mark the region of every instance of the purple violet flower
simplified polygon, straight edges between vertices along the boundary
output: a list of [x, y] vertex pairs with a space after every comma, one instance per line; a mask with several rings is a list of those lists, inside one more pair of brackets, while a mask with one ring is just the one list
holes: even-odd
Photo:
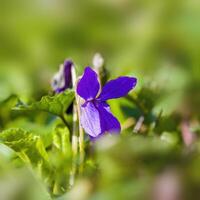
[[60, 69], [59, 70], [54, 76], [52, 80], [51, 87], [52, 85], [53, 90], [57, 93], [58, 93], [62, 92], [68, 88], [72, 87], [72, 76], [71, 71], [73, 66], [73, 62], [70, 60], [65, 60], [64, 64], [60, 65]]
[[108, 100], [122, 97], [128, 94], [128, 92], [136, 86], [137, 79], [133, 77], [122, 76], [116, 79], [110, 81], [105, 84], [99, 95], [100, 86], [96, 72], [91, 69], [90, 67], [86, 67], [84, 73], [77, 86], [77, 91], [78, 95], [86, 101], [81, 105], [81, 124], [87, 134], [92, 138], [96, 138], [107, 132], [110, 133], [118, 133], [122, 130], [119, 122], [116, 117], [115, 118], [111, 112], [110, 107], [106, 102]]

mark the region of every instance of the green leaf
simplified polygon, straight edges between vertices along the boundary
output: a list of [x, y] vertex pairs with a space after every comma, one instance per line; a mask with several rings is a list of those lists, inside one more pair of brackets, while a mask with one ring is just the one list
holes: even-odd
[[65, 155], [69, 157], [70, 157], [72, 153], [71, 151], [70, 134], [69, 129], [66, 127], [61, 126], [57, 126], [53, 132], [53, 142], [54, 146], [58, 149]]
[[21, 104], [14, 108], [14, 110], [18, 110], [33, 111], [42, 111], [50, 113], [57, 116], [62, 116], [66, 111], [72, 102], [74, 98], [74, 91], [72, 90], [66, 90], [65, 92], [58, 94], [57, 94], [54, 96], [43, 96], [41, 100], [37, 102], [33, 102], [32, 104], [28, 105], [21, 105]]
[[44, 146], [42, 138], [38, 135], [26, 130], [18, 128], [14, 128], [8, 129], [0, 133], [0, 143], [2, 143], [8, 147], [13, 150], [20, 159], [20, 163], [22, 162], [30, 166], [45, 183], [48, 188], [52, 188], [52, 193], [57, 195], [62, 194], [66, 191], [69, 186], [68, 180], [71, 167], [71, 154], [70, 134], [68, 129], [64, 126], [59, 125], [61, 126], [57, 126], [53, 132], [54, 137], [52, 139], [52, 145], [48, 146], [48, 153]]
[[12, 106], [13, 106], [14, 102], [15, 104], [18, 99], [18, 97], [17, 96], [13, 94], [14, 95], [11, 95], [6, 99], [2, 101], [0, 101], [0, 107], [1, 109], [7, 107], [11, 108], [9, 107]]
[[0, 101], [0, 127], [5, 127], [5, 125], [11, 121], [13, 121], [10, 119], [13, 119], [12, 112], [11, 113], [11, 109], [15, 104], [16, 106], [17, 100], [18, 102], [18, 97], [16, 95], [12, 95], [10, 96], [6, 99], [2, 101]]
[[30, 132], [27, 131], [20, 128], [10, 128], [0, 133], [0, 142], [7, 146], [16, 152], [22, 160], [26, 163], [38, 164], [39, 162], [44, 161], [48, 161], [48, 155], [45, 148], [42, 140], [39, 135], [34, 135]]
[[17, 152], [27, 149], [32, 143], [34, 141], [33, 136], [32, 134], [22, 129], [18, 128], [10, 128], [12, 129], [8, 129], [0, 133], [0, 141], [4, 144], [11, 148], [12, 149]]

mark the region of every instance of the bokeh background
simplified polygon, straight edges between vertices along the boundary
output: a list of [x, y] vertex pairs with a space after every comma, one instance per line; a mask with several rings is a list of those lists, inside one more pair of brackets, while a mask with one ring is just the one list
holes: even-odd
[[[151, 185], [156, 185], [157, 181], [161, 188], [154, 186], [160, 191], [167, 186], [172, 185], [175, 192], [179, 191], [180, 182], [184, 183], [181, 189], [189, 196], [184, 199], [198, 199], [200, 180], [199, 170], [200, 162], [199, 156], [200, 148], [199, 138], [194, 149], [185, 150], [184, 138], [182, 138], [182, 132], [195, 132], [198, 138], [200, 130], [199, 122], [200, 118], [200, 6], [199, 0], [84, 0], [0, 0], [0, 131], [12, 127], [20, 127], [39, 133], [51, 158], [51, 169], [56, 170], [55, 175], [45, 171], [44, 181], [38, 181], [44, 183], [42, 188], [35, 179], [35, 175], [20, 168], [22, 165], [19, 161], [9, 162], [14, 159], [11, 150], [1, 146], [0, 172], [0, 197], [4, 199], [21, 199], [27, 190], [28, 195], [27, 199], [50, 199], [50, 194], [57, 197], [64, 194], [69, 188], [62, 188], [64, 175], [62, 166], [66, 171], [66, 163], [62, 156], [55, 160], [55, 153], [49, 146], [52, 139], [48, 135], [54, 125], [49, 115], [32, 113], [28, 115], [15, 114], [11, 113], [11, 109], [16, 101], [8, 98], [12, 95], [16, 95], [25, 102], [41, 99], [42, 95], [51, 93], [50, 81], [54, 73], [58, 70], [58, 66], [67, 58], [73, 59], [80, 76], [85, 66], [92, 64], [92, 57], [98, 51], [103, 55], [111, 79], [124, 74], [138, 77], [138, 84], [133, 95], [137, 96], [136, 102], [127, 103], [125, 99], [115, 101], [110, 103], [114, 114], [118, 117], [125, 130], [125, 134], [129, 134], [135, 124], [144, 112], [140, 112], [145, 108], [145, 120], [142, 129], [143, 135], [150, 135], [149, 139], [139, 138], [125, 138], [120, 141], [103, 141], [94, 157], [88, 156], [86, 173], [84, 178], [79, 180], [77, 186], [68, 194], [61, 199], [92, 199], [147, 199]], [[96, 157], [100, 160], [101, 176], [96, 171]], [[154, 134], [172, 146], [166, 146], [159, 140], [150, 138]], [[162, 118], [160, 124], [155, 128], [158, 119]], [[35, 158], [32, 152], [28, 152], [28, 156]], [[36, 163], [34, 167], [38, 169], [39, 157]], [[163, 200], [163, 198], [155, 197], [154, 200]], [[21, 142], [26, 146], [26, 140]], [[49, 174], [53, 181], [48, 179]], [[14, 195], [9, 198], [5, 195]], [[176, 200], [183, 198], [177, 196]], [[16, 166], [21, 170], [16, 171]], [[60, 181], [55, 184], [55, 179]], [[46, 188], [48, 184], [48, 194]], [[159, 196], [159, 192], [154, 192]], [[165, 200], [174, 200], [169, 198]]]
[[200, 13], [199, 4], [198, 0], [172, 0], [164, 1], [156, 0], [152, 1], [144, 0], [103, 0], [99, 1], [95, 0], [78, 1], [62, 0], [37, 0], [33, 1], [29, 0], [0, 0], [0, 7], [0, 99], [4, 99], [12, 93], [16, 93], [22, 95], [31, 95], [38, 92], [38, 89], [48, 88], [49, 81], [52, 75], [57, 69], [58, 65], [66, 58], [71, 57], [80, 68], [80, 73], [83, 67], [91, 64], [92, 55], [96, 52], [101, 52], [105, 58], [108, 67], [112, 72], [113, 77], [119, 75], [128, 73], [139, 77], [139, 84], [148, 81], [158, 83], [163, 80], [164, 84], [167, 86], [173, 82], [173, 86], [182, 90], [187, 87], [198, 92], [200, 72], [200, 23], [199, 25]]

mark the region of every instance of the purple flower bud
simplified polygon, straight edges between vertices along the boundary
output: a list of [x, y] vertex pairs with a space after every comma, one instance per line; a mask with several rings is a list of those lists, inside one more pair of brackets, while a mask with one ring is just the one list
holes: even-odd
[[72, 86], [72, 72], [71, 74], [72, 69], [74, 66], [73, 67], [73, 62], [70, 60], [65, 60], [64, 64], [60, 65], [59, 71], [55, 74], [52, 80], [51, 85], [53, 89], [56, 93], [58, 93], [62, 92], [68, 88], [71, 88]]

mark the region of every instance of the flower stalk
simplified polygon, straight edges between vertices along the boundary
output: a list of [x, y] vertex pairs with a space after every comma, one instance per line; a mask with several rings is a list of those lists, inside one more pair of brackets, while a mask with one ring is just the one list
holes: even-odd
[[80, 165], [79, 172], [81, 173], [83, 172], [84, 162], [85, 153], [84, 148], [85, 148], [84, 141], [84, 131], [81, 125], [80, 118], [80, 98], [76, 95], [77, 106], [79, 122], [79, 148], [80, 158], [79, 156], [80, 160]]
[[[78, 110], [77, 101], [74, 101], [73, 106], [73, 120], [72, 137], [72, 168], [70, 173], [70, 177], [69, 184], [71, 188], [74, 184], [74, 182], [77, 170], [77, 164], [78, 146], [78, 114]], [[73, 66], [71, 71], [72, 77], [72, 84], [75, 89], [76, 81], [76, 72], [74, 67]]]

